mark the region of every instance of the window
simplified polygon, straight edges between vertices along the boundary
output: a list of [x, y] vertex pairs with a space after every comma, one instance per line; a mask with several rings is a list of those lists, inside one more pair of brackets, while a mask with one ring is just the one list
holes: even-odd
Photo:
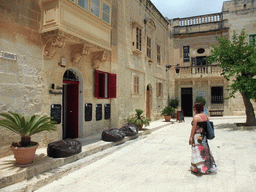
[[141, 51], [141, 29], [138, 27], [136, 27], [136, 49], [137, 49]]
[[161, 62], [161, 54], [160, 47], [161, 46], [157, 45], [157, 63], [160, 64]]
[[150, 58], [151, 58], [151, 40], [148, 36], [147, 38], [147, 57]]
[[87, 10], [88, 10], [88, 0], [78, 0], [78, 5]]
[[90, 11], [90, 13], [99, 18], [103, 21], [109, 24], [110, 24], [111, 20], [110, 13], [111, 15], [111, 1], [109, 0], [69, 0], [69, 1], [74, 3], [81, 7], [87, 11], [91, 10]]
[[103, 8], [102, 20], [108, 23], [110, 23], [110, 6], [103, 2], [103, 6], [102, 10]]
[[157, 88], [156, 92], [156, 96], [159, 97], [161, 97], [163, 94], [163, 88], [162, 83], [158, 82], [157, 83], [156, 87], [157, 85], [156, 89]]
[[223, 103], [223, 87], [211, 87], [211, 103], [214, 104], [219, 104]]
[[99, 10], [100, 4], [100, 0], [92, 0], [91, 9], [91, 13], [98, 17], [99, 17]]
[[116, 74], [109, 73], [96, 70], [95, 71], [95, 97], [100, 98], [116, 98]]
[[140, 25], [136, 22], [132, 22], [132, 50], [134, 54], [141, 54], [142, 48], [142, 26]]
[[134, 82], [134, 95], [139, 95], [139, 76], [135, 75], [133, 76]]
[[249, 44], [254, 44], [255, 47], [256, 43], [256, 34], [252, 34], [250, 35], [249, 36]]
[[201, 57], [196, 57], [196, 65], [206, 65], [207, 64], [206, 57], [207, 56], [203, 56]]
[[189, 46], [183, 46], [183, 61], [185, 62], [189, 62], [190, 60], [189, 50]]

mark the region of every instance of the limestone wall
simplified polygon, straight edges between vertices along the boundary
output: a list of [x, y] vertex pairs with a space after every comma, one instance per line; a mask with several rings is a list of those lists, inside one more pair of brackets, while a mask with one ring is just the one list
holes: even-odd
[[[0, 58], [0, 111], [3, 112], [12, 111], [21, 113], [25, 115], [32, 115], [36, 114], [43, 115], [49, 115], [50, 105], [48, 94], [48, 87], [46, 81], [46, 74], [44, 70], [42, 51], [42, 45], [39, 32], [40, 26], [40, 17], [41, 15], [39, 1], [26, 0], [22, 1], [1, 1], [1, 5], [0, 20], [1, 24], [0, 37], [0, 47], [1, 51], [12, 53], [17, 55], [17, 59], [13, 61], [8, 59]], [[19, 135], [17, 135], [4, 128], [0, 128], [0, 157], [2, 157], [11, 154], [10, 147], [11, 143], [19, 141], [20, 139]], [[51, 136], [56, 137], [60, 131], [60, 127], [58, 127], [58, 132], [49, 134], [50, 133], [41, 133], [35, 136], [32, 136], [32, 140], [35, 140], [39, 142], [41, 146], [47, 144], [47, 139], [45, 138]]]
[[[117, 10], [118, 14], [113, 16], [113, 20], [118, 19], [117, 26], [117, 30], [113, 29], [113, 37], [117, 36], [116, 40], [118, 48], [118, 71], [119, 77], [118, 87], [120, 87], [118, 92], [119, 118], [121, 125], [129, 115], [134, 113], [137, 108], [143, 109], [146, 113], [146, 94], [147, 86], [149, 86], [151, 91], [151, 96], [150, 107], [151, 105], [150, 117], [154, 120], [159, 118], [159, 112], [167, 103], [168, 92], [167, 77], [165, 67], [169, 63], [168, 58], [168, 23], [151, 4], [145, 4], [147, 1], [127, 0], [120, 0], [112, 5], [115, 5], [112, 10]], [[139, 26], [142, 30], [142, 50], [138, 54], [133, 51], [132, 42], [133, 44], [134, 26], [135, 25]], [[139, 77], [139, 95], [135, 95], [133, 92], [133, 76], [135, 75]], [[151, 38], [152, 48], [152, 55], [151, 59], [146, 56], [147, 37]], [[163, 84], [163, 97], [156, 97], [156, 83], [159, 82]], [[161, 64], [157, 65], [157, 56], [156, 43], [161, 47]], [[149, 65], [149, 60], [154, 61]]]

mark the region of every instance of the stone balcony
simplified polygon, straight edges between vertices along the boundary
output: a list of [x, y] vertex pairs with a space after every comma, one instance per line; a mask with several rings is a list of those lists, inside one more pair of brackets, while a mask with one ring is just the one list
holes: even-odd
[[175, 79], [185, 79], [200, 78], [205, 77], [209, 78], [221, 76], [220, 75], [222, 72], [222, 67], [221, 69], [220, 65], [214, 64], [212, 65], [201, 65], [195, 66], [177, 67], [175, 69], [176, 73], [175, 74]]
[[[47, 58], [51, 58], [57, 48], [60, 48], [66, 45], [72, 46], [76, 54], [77, 50], [81, 54], [89, 54], [89, 52], [100, 52], [105, 53], [111, 51], [111, 31], [112, 31], [110, 14], [108, 22], [104, 21], [102, 14], [103, 10], [99, 10], [99, 16], [93, 15], [89, 8], [85, 9], [77, 4], [76, 1], [66, 0], [42, 0], [42, 18], [41, 31], [42, 39], [45, 43], [44, 47], [44, 56]], [[109, 8], [111, 13], [112, 4], [110, 0], [100, 0], [101, 4], [103, 1]]]
[[173, 32], [172, 32], [174, 36], [181, 35], [191, 34], [207, 32], [216, 31], [220, 31], [228, 29], [227, 24], [227, 20], [223, 20], [223, 18], [222, 13], [215, 13], [217, 14], [212, 14], [197, 16], [193, 17], [181, 18], [173, 19], [173, 27], [174, 25]]

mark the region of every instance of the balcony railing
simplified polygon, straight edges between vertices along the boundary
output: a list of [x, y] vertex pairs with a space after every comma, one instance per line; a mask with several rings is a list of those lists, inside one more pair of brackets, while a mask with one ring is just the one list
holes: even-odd
[[193, 25], [207, 23], [221, 21], [222, 19], [222, 13], [218, 13], [214, 14], [204, 15], [194, 17], [184, 18], [179, 20], [179, 26], [182, 26]]
[[176, 73], [183, 74], [218, 74], [222, 73], [222, 68], [218, 65], [214, 64], [216, 65], [208, 65], [210, 66], [204, 65], [191, 66], [185, 67], [176, 67]]

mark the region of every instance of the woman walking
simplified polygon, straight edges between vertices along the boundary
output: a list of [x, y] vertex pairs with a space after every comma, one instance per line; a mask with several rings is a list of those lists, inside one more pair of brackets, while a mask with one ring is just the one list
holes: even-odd
[[191, 169], [191, 171], [194, 173], [204, 174], [207, 173], [214, 173], [217, 171], [217, 167], [215, 163], [214, 159], [211, 153], [205, 133], [206, 122], [208, 119], [207, 115], [203, 113], [204, 109], [204, 106], [200, 103], [195, 103], [194, 106], [194, 110], [196, 114], [193, 118], [192, 125], [191, 133], [190, 135], [189, 144], [192, 145]]

